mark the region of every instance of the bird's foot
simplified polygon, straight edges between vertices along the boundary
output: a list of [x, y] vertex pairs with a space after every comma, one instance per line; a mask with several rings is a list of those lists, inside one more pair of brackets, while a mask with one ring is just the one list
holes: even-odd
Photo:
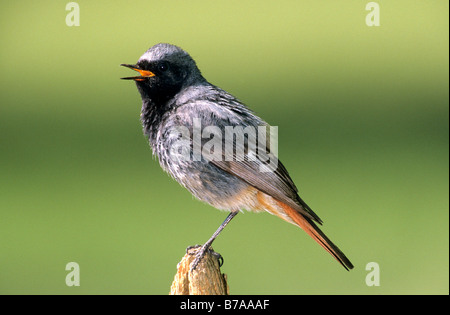
[[202, 246], [201, 245], [189, 246], [186, 250], [186, 254], [191, 254], [190, 251], [192, 249], [200, 248], [196, 253], [191, 255], [195, 255], [195, 259], [194, 260], [191, 264], [190, 269], [191, 272], [195, 270], [198, 265], [203, 257], [205, 256], [206, 252], [208, 252], [218, 260], [219, 266], [220, 267], [222, 266], [224, 261], [222, 256], [218, 253], [213, 250], [211, 246], [205, 246], [206, 244]]
[[196, 245], [192, 245], [187, 247], [186, 250], [186, 254], [190, 254], [191, 255], [190, 251], [191, 249], [195, 249], [199, 247], [201, 247], [203, 246], [198, 244]]

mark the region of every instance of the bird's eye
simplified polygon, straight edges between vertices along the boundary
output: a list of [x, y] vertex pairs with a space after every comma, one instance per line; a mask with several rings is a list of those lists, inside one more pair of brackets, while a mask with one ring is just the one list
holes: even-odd
[[162, 72], [166, 71], [168, 69], [168, 65], [165, 63], [163, 63], [159, 65], [159, 70]]

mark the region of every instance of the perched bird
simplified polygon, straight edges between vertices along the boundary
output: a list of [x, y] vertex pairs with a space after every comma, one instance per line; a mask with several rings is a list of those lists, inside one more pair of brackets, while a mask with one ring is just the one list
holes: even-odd
[[[268, 144], [270, 137], [257, 131], [269, 129], [269, 125], [250, 110], [232, 95], [208, 82], [202, 75], [195, 62], [189, 54], [175, 45], [161, 43], [152, 47], [143, 54], [135, 65], [125, 64], [121, 65], [137, 71], [140, 75], [121, 79], [134, 80], [142, 99], [141, 119], [144, 133], [150, 144], [153, 154], [157, 156], [161, 167], [197, 198], [219, 209], [230, 211], [229, 215], [213, 235], [202, 247], [191, 266], [191, 271], [195, 268], [214, 240], [235, 215], [244, 209], [257, 212], [266, 211], [300, 227], [324, 248], [347, 270], [352, 269], [353, 265], [340, 249], [317, 227], [323, 222], [298, 195], [298, 190], [287, 171], [275, 154], [260, 144]], [[230, 130], [235, 132], [232, 137], [226, 137]], [[257, 148], [258, 136], [260, 141]]]

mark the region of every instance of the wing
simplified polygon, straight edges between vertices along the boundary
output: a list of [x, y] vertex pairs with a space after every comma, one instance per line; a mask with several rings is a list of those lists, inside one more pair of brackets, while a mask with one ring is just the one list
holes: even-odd
[[238, 177], [250, 185], [280, 201], [288, 205], [305, 216], [321, 224], [323, 222], [306, 203], [298, 196], [297, 191], [298, 191], [289, 174], [283, 165], [279, 160], [276, 170], [269, 172], [261, 172], [260, 169], [262, 162], [258, 161], [229, 161], [223, 160], [219, 161], [213, 160], [209, 162], [226, 172]]
[[[297, 194], [298, 190], [285, 167], [272, 152], [265, 152], [272, 164], [275, 160], [276, 166], [270, 171], [260, 171], [267, 168], [266, 160], [248, 158], [258, 156], [258, 149], [248, 145], [247, 137], [244, 150], [245, 154], [244, 159], [236, 157], [236, 142], [233, 137], [231, 141], [225, 137], [222, 140], [222, 158], [209, 160], [210, 163], [222, 170], [239, 178], [250, 185], [280, 201], [288, 205], [306, 217], [315, 221], [321, 225], [322, 221], [314, 212]], [[245, 127], [250, 126], [256, 128], [262, 126], [269, 127], [267, 123], [257, 116], [241, 103], [228, 94], [225, 99], [222, 94], [220, 98], [215, 99], [190, 102], [178, 108], [178, 113], [185, 112], [182, 116], [199, 117], [202, 122], [202, 126], [214, 126], [218, 128], [226, 135], [225, 129], [228, 125], [234, 127], [239, 126]], [[232, 158], [230, 158], [229, 150], [224, 149], [228, 140], [233, 142], [228, 146], [233, 147]], [[202, 138], [200, 146], [202, 147], [209, 139]], [[266, 148], [270, 148], [269, 142], [270, 136], [266, 138]], [[198, 139], [191, 139], [195, 147]]]

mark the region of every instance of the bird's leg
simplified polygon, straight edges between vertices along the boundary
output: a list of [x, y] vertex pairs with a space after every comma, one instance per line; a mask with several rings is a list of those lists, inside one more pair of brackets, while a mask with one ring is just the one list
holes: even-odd
[[215, 239], [221, 232], [225, 227], [238, 213], [238, 211], [232, 211], [226, 218], [224, 221], [215, 232], [211, 237], [201, 248], [197, 253], [196, 256], [195, 260], [192, 262], [190, 270], [192, 271], [196, 268], [200, 261], [202, 259], [206, 252], [208, 250]]

